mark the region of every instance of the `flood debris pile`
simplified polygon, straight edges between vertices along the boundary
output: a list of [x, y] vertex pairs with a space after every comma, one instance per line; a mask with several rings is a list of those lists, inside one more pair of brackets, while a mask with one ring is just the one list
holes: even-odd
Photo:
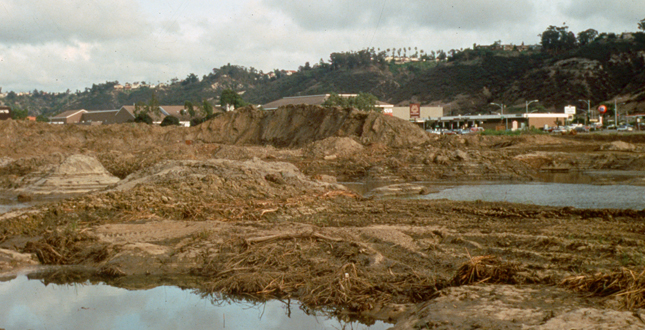
[[99, 263], [107, 258], [109, 254], [106, 244], [97, 243], [95, 237], [91, 236], [84, 230], [76, 230], [69, 227], [63, 230], [47, 231], [41, 240], [27, 242], [23, 252], [34, 253], [42, 264], [55, 265], [76, 265], [88, 262], [91, 264]]
[[217, 254], [205, 256], [204, 266], [196, 269], [197, 274], [208, 277], [207, 291], [235, 295], [248, 295], [279, 298], [296, 298], [311, 309], [324, 308], [335, 313], [356, 315], [390, 303], [405, 303], [425, 301], [431, 298], [444, 283], [438, 281], [424, 270], [412, 271], [408, 266], [386, 257], [368, 243], [359, 241], [350, 235], [337, 232], [333, 236], [313, 228], [273, 235], [246, 238], [234, 237], [217, 246]]
[[519, 282], [517, 274], [521, 267], [517, 264], [504, 262], [496, 256], [489, 255], [483, 256], [470, 257], [470, 260], [462, 265], [456, 272], [450, 283], [455, 286], [484, 283], [495, 283], [516, 284]]

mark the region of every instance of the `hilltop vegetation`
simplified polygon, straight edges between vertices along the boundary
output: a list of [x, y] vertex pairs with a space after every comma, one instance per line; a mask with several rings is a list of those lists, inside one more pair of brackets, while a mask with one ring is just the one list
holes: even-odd
[[538, 109], [557, 110], [568, 104], [579, 104], [580, 99], [590, 100], [595, 105], [621, 97], [625, 109], [633, 111], [645, 107], [645, 36], [643, 32], [627, 33], [619, 36], [588, 29], [575, 35], [565, 27], [550, 26], [541, 36], [541, 46], [508, 46], [497, 42], [490, 46], [473, 45], [473, 49], [425, 52], [415, 48], [413, 54], [407, 56], [406, 52], [412, 48], [395, 49], [377, 50], [373, 48], [357, 51], [332, 53], [327, 61], [323, 60], [312, 65], [308, 62], [294, 71], [275, 70], [267, 73], [251, 68], [228, 64], [200, 77], [192, 73], [182, 80], [172, 79], [169, 85], [153, 86], [141, 82], [140, 87], [128, 90], [116, 89], [117, 81], [98, 84], [81, 91], [51, 94], [35, 90], [29, 95], [20, 95], [10, 92], [2, 102], [16, 109], [28, 110], [31, 115], [49, 115], [66, 110], [83, 108], [88, 110], [115, 109], [123, 105], [149, 101], [153, 92], [161, 104], [182, 105], [188, 102], [199, 104], [205, 101], [220, 105], [219, 98], [226, 89], [240, 93], [244, 102], [252, 104], [263, 104], [283, 97], [329, 93], [370, 93], [387, 102], [404, 105], [410, 102], [448, 106], [453, 113], [485, 113], [496, 111], [491, 102], [502, 103], [508, 106], [508, 111], [521, 111], [526, 100], [540, 99]]

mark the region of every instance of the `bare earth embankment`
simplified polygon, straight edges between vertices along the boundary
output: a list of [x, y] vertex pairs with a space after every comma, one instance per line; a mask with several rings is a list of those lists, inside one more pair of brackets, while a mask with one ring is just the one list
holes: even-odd
[[[33, 265], [61, 265], [76, 266], [33, 275], [51, 282], [102, 281], [119, 287], [142, 288], [171, 283], [208, 292], [269, 298], [294, 298], [313, 309], [325, 310], [339, 316], [391, 322], [395, 329], [464, 329], [477, 328], [540, 329], [642, 329], [645, 304], [645, 210], [589, 210], [503, 203], [364, 198], [341, 185], [336, 181], [383, 181], [387, 182], [500, 180], [535, 181], [542, 172], [596, 170], [643, 170], [645, 163], [645, 134], [607, 135], [490, 137], [482, 136], [431, 136], [406, 121], [351, 110], [295, 107], [268, 112], [246, 109], [222, 115], [196, 128], [153, 127], [140, 124], [89, 127], [51, 125], [10, 121], [0, 122], [0, 185], [2, 198], [32, 200], [37, 205], [0, 215], [0, 269], [5, 274]], [[381, 192], [429, 193], [428, 188], [399, 184]], [[642, 179], [633, 179], [630, 184], [643, 185]]]

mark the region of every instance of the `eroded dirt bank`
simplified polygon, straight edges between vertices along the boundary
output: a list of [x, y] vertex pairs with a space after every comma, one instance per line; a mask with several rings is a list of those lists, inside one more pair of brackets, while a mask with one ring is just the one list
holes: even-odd
[[[431, 136], [403, 121], [339, 110], [307, 122], [303, 108], [294, 112], [260, 113], [250, 109], [222, 116], [202, 127], [185, 129], [132, 125], [97, 127], [55, 126], [14, 122], [0, 123], [5, 138], [0, 153], [0, 180], [5, 198], [14, 198], [20, 193], [38, 200], [28, 189], [70, 163], [67, 159], [78, 154], [97, 160], [109, 173], [123, 179], [97, 191], [0, 215], [0, 266], [4, 272], [35, 264], [84, 266], [83, 272], [42, 275], [52, 281], [98, 280], [122, 287], [143, 287], [167, 283], [226, 294], [297, 298], [309, 307], [370, 320], [383, 318], [399, 329], [507, 328], [512, 329], [593, 328], [640, 329], [645, 325], [642, 320], [645, 299], [637, 294], [644, 264], [645, 211], [633, 210], [586, 210], [499, 203], [362, 198], [334, 181], [384, 180], [402, 182], [421, 180], [535, 180], [540, 171], [603, 169], [641, 170], [645, 140], [641, 135], [588, 136], [452, 137]], [[625, 285], [614, 291], [597, 289], [596, 283]]]

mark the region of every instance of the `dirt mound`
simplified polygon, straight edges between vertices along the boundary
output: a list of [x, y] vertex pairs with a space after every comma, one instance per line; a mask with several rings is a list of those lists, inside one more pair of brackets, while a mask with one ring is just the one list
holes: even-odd
[[[191, 191], [195, 189], [206, 192], [213, 198], [220, 201], [241, 198], [266, 198], [278, 196], [284, 196], [289, 197], [304, 193], [319, 192], [329, 189], [344, 189], [343, 186], [330, 184], [311, 180], [304, 175], [293, 164], [281, 162], [265, 162], [258, 159], [249, 160], [244, 162], [224, 159], [213, 159], [205, 161], [165, 161], [130, 175], [119, 183], [113, 190], [118, 191], [127, 191], [139, 186], [158, 187], [156, 197], [160, 197], [164, 191], [194, 195]], [[187, 198], [191, 196], [175, 196], [175, 198]]]
[[270, 145], [277, 147], [301, 147], [313, 142], [325, 139], [329, 137], [354, 137], [364, 144], [381, 143], [391, 147], [404, 147], [418, 145], [431, 141], [429, 136], [418, 126], [400, 119], [374, 112], [365, 112], [353, 109], [325, 108], [318, 106], [311, 106], [299, 105], [286, 107], [271, 111], [263, 111], [248, 107], [227, 113], [199, 126], [194, 133], [196, 139], [206, 142], [214, 143], [247, 145], [251, 144]]
[[24, 186], [16, 191], [32, 194], [71, 194], [84, 193], [104, 188], [119, 181], [117, 177], [112, 176], [102, 165], [97, 159], [89, 156], [77, 154], [66, 158], [59, 166], [46, 166], [41, 173], [32, 175], [24, 179]]
[[212, 154], [213, 158], [217, 158], [233, 160], [247, 160], [256, 158], [263, 159], [287, 159], [295, 157], [302, 157], [302, 150], [298, 149], [279, 149], [272, 146], [247, 146], [225, 145], [219, 145]]
[[305, 147], [305, 155], [314, 158], [323, 158], [328, 157], [337, 158], [345, 158], [359, 153], [363, 151], [364, 147], [353, 139], [348, 137], [332, 137], [319, 141], [317, 141]]

